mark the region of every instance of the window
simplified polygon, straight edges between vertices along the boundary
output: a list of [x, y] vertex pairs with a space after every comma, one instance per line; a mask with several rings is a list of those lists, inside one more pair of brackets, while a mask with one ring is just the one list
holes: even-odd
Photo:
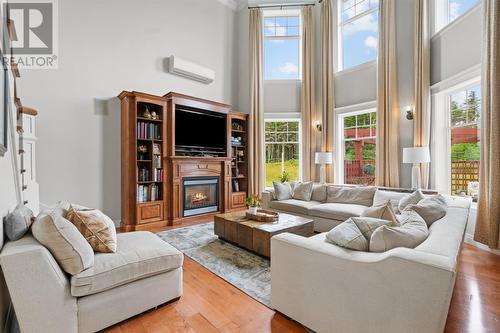
[[300, 179], [300, 120], [265, 120], [265, 138], [266, 160], [266, 186], [272, 186], [272, 181], [280, 181], [283, 175], [287, 176], [289, 181], [295, 181]]
[[339, 2], [339, 32], [338, 36], [339, 44], [339, 70], [343, 70], [365, 63], [376, 60], [377, 56], [378, 38], [378, 0], [343, 0]]
[[474, 195], [473, 190], [469, 189], [469, 182], [479, 182], [480, 144], [480, 113], [481, 107], [480, 100], [481, 90], [479, 85], [471, 88], [454, 93], [449, 96], [450, 136], [450, 178], [451, 194], [467, 194]]
[[373, 185], [375, 180], [375, 165], [376, 143], [376, 111], [364, 111], [362, 112], [350, 113], [345, 115], [341, 115], [339, 123], [340, 129], [340, 133], [343, 133], [341, 140], [341, 149], [339, 158], [344, 167], [340, 170], [341, 174], [339, 179], [343, 179], [344, 184], [352, 184]]
[[[264, 17], [264, 80], [300, 80], [300, 11], [280, 11], [278, 15]], [[273, 14], [277, 14], [276, 11], [268, 11], [268, 15]]]
[[481, 2], [480, 0], [435, 0], [435, 33], [453, 21], [467, 12]]

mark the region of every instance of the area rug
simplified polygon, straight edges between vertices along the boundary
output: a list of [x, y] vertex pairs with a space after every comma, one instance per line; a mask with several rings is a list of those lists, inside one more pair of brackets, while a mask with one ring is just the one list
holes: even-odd
[[214, 222], [210, 223], [202, 224], [161, 232], [156, 234], [162, 239], [176, 248], [212, 272], [233, 285], [266, 306], [270, 307], [271, 286], [270, 261], [250, 252], [218, 239], [214, 232]]

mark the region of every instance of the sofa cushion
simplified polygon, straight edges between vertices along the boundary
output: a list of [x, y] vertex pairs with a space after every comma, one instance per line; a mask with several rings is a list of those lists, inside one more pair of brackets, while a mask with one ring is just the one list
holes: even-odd
[[341, 221], [345, 221], [347, 219], [351, 217], [357, 217], [361, 215], [367, 207], [361, 205], [353, 204], [331, 203], [324, 203], [313, 206], [309, 210], [309, 215], [319, 217]]
[[92, 248], [75, 226], [64, 217], [70, 205], [66, 202], [60, 202], [56, 207], [49, 211], [45, 211], [39, 214], [33, 224], [32, 229], [33, 236], [52, 253], [58, 263], [64, 271], [70, 274], [77, 274], [94, 265], [94, 252]]
[[303, 183], [301, 182], [297, 182], [293, 188], [293, 199], [308, 201], [312, 200], [311, 199], [313, 186], [313, 182], [307, 182]]
[[105, 253], [116, 252], [116, 228], [112, 220], [102, 212], [96, 209], [78, 209], [72, 206], [65, 217], [73, 223], [89, 243], [95, 252], [100, 252]]
[[304, 215], [309, 215], [309, 211], [311, 208], [321, 204], [320, 202], [314, 201], [307, 201], [292, 199], [277, 201], [271, 201], [269, 205], [271, 209], [294, 213]]
[[389, 191], [377, 189], [374, 195], [373, 202], [373, 206], [376, 206], [389, 202], [392, 204], [393, 210], [397, 215], [399, 212], [399, 202], [405, 195], [406, 197], [406, 193], [394, 191]]
[[122, 233], [117, 235], [117, 253], [96, 253], [95, 258], [95, 262], [93, 267], [71, 277], [71, 294], [76, 297], [97, 293], [117, 287], [128, 283], [175, 269], [181, 267], [183, 262], [183, 254], [151, 232], [130, 232], [128, 233]]
[[392, 204], [388, 201], [383, 204], [377, 206], [373, 206], [366, 209], [361, 215], [363, 217], [369, 217], [381, 219], [386, 220], [388, 220], [397, 224], [399, 222], [398, 221], [392, 207]]
[[280, 201], [282, 200], [286, 200], [292, 198], [292, 188], [290, 184], [288, 182], [280, 183], [273, 181], [274, 195], [275, 199]]
[[29, 208], [19, 203], [11, 213], [4, 217], [4, 223], [5, 233], [9, 240], [14, 241], [19, 239], [24, 236], [29, 229], [32, 223], [33, 213]]
[[370, 252], [383, 252], [398, 247], [414, 248], [422, 243], [427, 237], [429, 233], [427, 225], [423, 218], [414, 211], [409, 210], [403, 212], [399, 218], [401, 225], [396, 227], [386, 226], [382, 226], [373, 232], [369, 246]]
[[437, 196], [428, 197], [422, 200], [415, 204], [408, 205], [405, 209], [405, 211], [412, 210], [419, 214], [423, 218], [427, 224], [429, 226], [436, 221], [442, 218], [446, 215], [447, 209], [446, 199], [441, 195], [435, 195]]
[[324, 184], [314, 184], [313, 186], [311, 200], [315, 201], [324, 202], [326, 201], [327, 195], [327, 186]]
[[361, 205], [369, 207], [373, 205], [373, 199], [376, 189], [375, 187], [349, 187], [327, 186], [327, 203], [341, 203], [354, 204]]
[[425, 198], [423, 194], [420, 190], [416, 190], [415, 192], [406, 195], [400, 199], [398, 207], [399, 211], [402, 212], [408, 205], [412, 204], [416, 204], [421, 200]]
[[365, 217], [352, 217], [335, 227], [327, 233], [326, 238], [328, 241], [336, 245], [358, 251], [368, 251], [369, 249], [370, 239], [375, 230], [382, 226], [390, 225], [395, 226], [395, 222], [375, 218]]

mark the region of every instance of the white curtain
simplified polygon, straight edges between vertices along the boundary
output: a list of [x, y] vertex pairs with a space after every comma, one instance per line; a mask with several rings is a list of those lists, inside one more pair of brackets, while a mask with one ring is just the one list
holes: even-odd
[[480, 188], [477, 220], [474, 239], [495, 249], [500, 249], [500, 0], [483, 0], [483, 44], [482, 85], [481, 134]]
[[380, 0], [379, 7], [379, 31], [378, 54], [378, 73], [377, 96], [377, 129], [376, 133], [377, 139], [376, 152], [376, 184], [380, 186], [393, 187], [399, 187], [399, 169], [400, 165], [399, 138], [399, 128], [400, 114], [398, 98], [397, 73], [396, 41], [395, 24], [395, 6], [396, 0]]
[[249, 163], [248, 178], [249, 176], [249, 188], [250, 194], [260, 194], [263, 190], [265, 181], [264, 172], [265, 174], [264, 153], [264, 123], [263, 100], [263, 59], [262, 55], [263, 31], [263, 21], [261, 9], [255, 8], [250, 10], [249, 15], [250, 72], [250, 105], [249, 128], [249, 147], [248, 151]]

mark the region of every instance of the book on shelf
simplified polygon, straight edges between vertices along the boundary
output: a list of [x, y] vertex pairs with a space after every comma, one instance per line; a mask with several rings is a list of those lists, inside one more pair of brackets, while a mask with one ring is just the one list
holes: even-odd
[[163, 177], [164, 173], [163, 169], [157, 168], [155, 168], [153, 172], [153, 181], [157, 181], [161, 182], [163, 181]]
[[139, 169], [138, 174], [138, 181], [141, 182], [145, 181], [149, 181], [150, 177], [149, 176], [149, 169], [147, 167], [143, 167]]
[[150, 139], [148, 140], [154, 139], [159, 140], [161, 137], [161, 127], [159, 124], [142, 122], [137, 122], [136, 133], [138, 139]]
[[153, 154], [158, 155], [162, 154], [161, 153], [161, 145], [158, 143], [154, 143], [153, 146]]
[[159, 200], [160, 196], [159, 190], [159, 186], [155, 184], [150, 184], [152, 185], [138, 185], [137, 190], [137, 202], [141, 203], [151, 201], [155, 201]]
[[154, 168], [162, 168], [161, 157], [160, 155], [155, 155], [153, 159], [153, 164]]

